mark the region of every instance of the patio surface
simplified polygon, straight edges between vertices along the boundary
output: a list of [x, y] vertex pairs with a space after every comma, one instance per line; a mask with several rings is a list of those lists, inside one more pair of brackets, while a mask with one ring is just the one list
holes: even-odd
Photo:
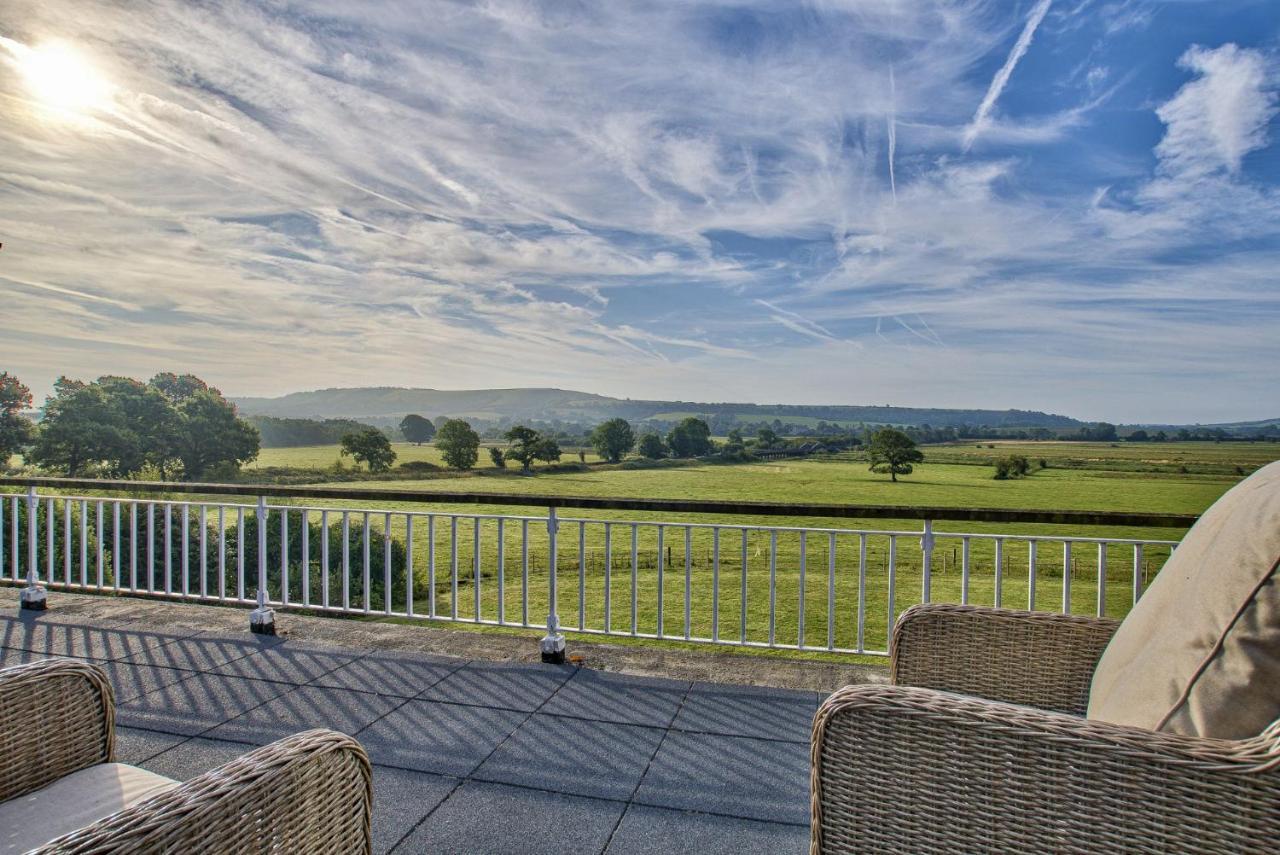
[[54, 608], [39, 616], [7, 606], [0, 610], [0, 668], [49, 657], [75, 657], [98, 663], [108, 672], [116, 691], [118, 759], [176, 779], [187, 779], [258, 746], [297, 731], [321, 725], [350, 733], [363, 743], [374, 765], [374, 852], [781, 853], [808, 851], [809, 728], [820, 692], [667, 679], [529, 662], [495, 661], [259, 636], [226, 628], [227, 619], [211, 619], [212, 631], [188, 620], [186, 625], [124, 627]]

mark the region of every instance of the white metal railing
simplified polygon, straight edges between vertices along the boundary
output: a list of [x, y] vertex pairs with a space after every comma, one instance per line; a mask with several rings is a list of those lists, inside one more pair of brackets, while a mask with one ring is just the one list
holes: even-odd
[[927, 518], [918, 529], [898, 530], [565, 516], [554, 505], [543, 514], [525, 515], [284, 502], [87, 495], [41, 495], [33, 485], [23, 494], [0, 494], [0, 578], [29, 588], [124, 592], [194, 601], [255, 604], [256, 614], [279, 608], [546, 629], [543, 649], [563, 631], [743, 646], [885, 654], [896, 615], [916, 602], [946, 601], [1121, 616], [1136, 600], [1177, 541], [1126, 538], [941, 531]]

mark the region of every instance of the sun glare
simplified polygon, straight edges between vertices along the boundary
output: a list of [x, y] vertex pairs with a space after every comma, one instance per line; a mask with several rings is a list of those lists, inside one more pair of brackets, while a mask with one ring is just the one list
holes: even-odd
[[48, 43], [29, 49], [19, 58], [18, 66], [28, 88], [34, 98], [47, 107], [75, 113], [85, 113], [106, 107], [110, 100], [112, 87], [96, 68], [73, 46], [61, 41]]

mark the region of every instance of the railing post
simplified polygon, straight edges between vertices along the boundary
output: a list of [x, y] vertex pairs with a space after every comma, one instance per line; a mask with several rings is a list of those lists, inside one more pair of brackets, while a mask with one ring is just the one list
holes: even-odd
[[[38, 533], [37, 523], [38, 503], [37, 488], [31, 485], [28, 489], [27, 498], [28, 534], [28, 554], [27, 583], [20, 593], [20, 608], [38, 611], [45, 610], [47, 606], [46, 589], [39, 583], [37, 547]], [[16, 541], [13, 545], [14, 556], [18, 554]], [[45, 521], [49, 527], [52, 523], [51, 518]]]
[[258, 550], [257, 559], [258, 569], [257, 606], [250, 614], [250, 628], [253, 633], [275, 635], [274, 611], [267, 607], [267, 513], [265, 497], [259, 495], [256, 510]]
[[547, 525], [549, 538], [549, 568], [548, 581], [549, 599], [547, 621], [547, 633], [540, 641], [542, 662], [560, 664], [565, 661], [565, 638], [559, 630], [560, 625], [557, 610], [557, 534], [558, 523], [555, 506], [549, 508]]
[[922, 602], [927, 603], [931, 601], [931, 562], [935, 541], [931, 520], [925, 519], [921, 538], [922, 558]]

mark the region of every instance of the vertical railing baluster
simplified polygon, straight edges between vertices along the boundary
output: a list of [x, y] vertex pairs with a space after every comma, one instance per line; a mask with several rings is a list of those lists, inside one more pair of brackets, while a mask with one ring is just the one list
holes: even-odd
[[768, 643], [771, 648], [775, 645], [776, 625], [776, 592], [777, 587], [776, 578], [776, 567], [778, 533], [776, 529], [771, 529], [770, 534], [769, 582], [768, 638]]
[[243, 506], [237, 506], [237, 544], [236, 567], [236, 594], [238, 602], [246, 599], [245, 592], [245, 515]]
[[226, 506], [218, 505], [218, 537], [217, 550], [218, 554], [217, 563], [218, 572], [217, 589], [219, 601], [225, 601], [226, 595]]
[[328, 510], [322, 510], [320, 526], [321, 542], [320, 564], [321, 600], [321, 607], [326, 610], [330, 607], [330, 534]]
[[630, 633], [633, 637], [637, 634], [638, 616], [638, 525], [631, 523], [631, 537], [630, 610]]
[[189, 527], [190, 505], [185, 503], [182, 505], [181, 520], [182, 529], [180, 538], [181, 552], [180, 566], [182, 575], [181, 592], [184, 599], [188, 597], [190, 592], [189, 573]]
[[578, 570], [578, 629], [583, 631], [586, 627], [585, 592], [585, 563], [586, 559], [585, 546], [585, 521], [579, 521], [578, 526], [578, 552], [577, 556]]
[[[72, 538], [73, 500], [66, 497], [63, 501], [63, 567], [64, 583], [69, 587], [73, 585], [72, 568]], [[0, 501], [0, 509], [4, 502]], [[52, 574], [49, 579], [52, 580]]]
[[162, 541], [164, 552], [164, 592], [167, 596], [172, 594], [172, 539], [171, 535], [172, 525], [172, 506], [171, 502], [165, 502], [164, 507], [163, 519], [164, 525], [164, 531]]
[[87, 500], [81, 500], [80, 507], [80, 541], [79, 546], [80, 562], [80, 587], [88, 587], [88, 504]]
[[6, 562], [6, 531], [5, 521], [7, 504], [5, 495], [0, 494], [0, 577], [8, 572], [9, 563]]
[[712, 642], [719, 642], [719, 608], [720, 586], [720, 526], [715, 526], [712, 530], [712, 589]]
[[996, 538], [995, 542], [994, 591], [994, 601], [993, 605], [997, 608], [1002, 607], [1003, 559], [1003, 538]]
[[410, 617], [415, 616], [414, 599], [414, 589], [415, 585], [414, 572], [414, 548], [413, 515], [405, 513], [406, 527], [406, 556], [405, 560], [406, 588], [405, 596], [406, 614]]
[[104, 587], [105, 573], [105, 552], [104, 529], [105, 518], [103, 501], [99, 500], [96, 504], [95, 533], [96, 545], [96, 565], [95, 570], [96, 580], [96, 587], [99, 591]]
[[859, 581], [857, 611], [857, 649], [859, 653], [865, 652], [866, 591], [867, 551], [867, 537], [865, 533], [859, 533]]
[[607, 634], [611, 632], [611, 568], [612, 564], [611, 523], [605, 522], [604, 527], [604, 567], [605, 571], [604, 578], [604, 632]]
[[797, 647], [802, 650], [805, 645], [805, 605], [807, 562], [807, 532], [801, 530], [799, 534], [799, 563], [797, 617]]
[[664, 638], [664, 584], [665, 566], [664, 543], [664, 527], [660, 523], [657, 527], [657, 611], [656, 618], [657, 622], [656, 633], [658, 638]]
[[[30, 486], [27, 493], [27, 574], [26, 585], [20, 593], [20, 609], [43, 610], [47, 607], [47, 598], [45, 589], [40, 583], [38, 557], [38, 516], [40, 504], [36, 487]], [[17, 537], [15, 532], [13, 555], [17, 555]], [[46, 519], [46, 529], [51, 528], [51, 520]], [[15, 519], [17, 509], [15, 503]]]
[[472, 567], [473, 599], [473, 620], [478, 624], [481, 620], [481, 520], [478, 516], [473, 519], [473, 556]]
[[1063, 578], [1062, 601], [1062, 613], [1067, 614], [1072, 613], [1072, 594], [1071, 590], [1072, 580], [1072, 541], [1064, 541], [1063, 548]]
[[435, 518], [433, 514], [428, 514], [428, 614], [430, 618], [436, 618], [437, 612], [435, 528]]
[[828, 549], [828, 581], [827, 648], [832, 651], [835, 647], [836, 607], [836, 550], [837, 542], [835, 532], [829, 534]]
[[891, 639], [896, 619], [896, 535], [889, 535], [889, 542], [887, 590], [887, 633], [886, 640]]
[[1098, 543], [1097, 557], [1097, 598], [1096, 609], [1098, 618], [1106, 615], [1106, 576], [1107, 546], [1106, 542]]
[[691, 636], [691, 614], [692, 560], [691, 527], [685, 525], [684, 548], [685, 557], [684, 566], [684, 614], [683, 629], [684, 637], [687, 641]]
[[740, 578], [740, 606], [739, 643], [745, 645], [747, 640], [748, 553], [749, 549], [748, 542], [748, 529], [742, 527], [741, 531]]
[[45, 518], [46, 552], [45, 561], [46, 565], [45, 576], [46, 583], [53, 583], [55, 579], [55, 518], [54, 497], [48, 497], [45, 501]]
[[303, 507], [300, 511], [300, 590], [303, 607], [310, 607], [310, 546], [309, 527], [310, 511]]
[[[250, 614], [250, 628], [252, 632], [275, 635], [274, 614], [268, 606], [268, 570], [267, 539], [268, 512], [265, 497], [259, 496], [257, 500], [256, 518], [257, 548], [257, 578], [256, 607]], [[283, 509], [281, 514], [288, 514]]]
[[[155, 508], [154, 502], [148, 502], [147, 507], [147, 517], [146, 521], [147, 535], [146, 566], [147, 572], [147, 590], [149, 594], [155, 592], [155, 558], [154, 554], [155, 546], [154, 528], [155, 516], [154, 512]], [[82, 582], [84, 572], [82, 566]]]
[[529, 546], [528, 519], [521, 520], [521, 624], [525, 626], [529, 625], [529, 617], [528, 613], [529, 603], [529, 593], [528, 589], [529, 577]]
[[961, 604], [967, 605], [969, 603], [970, 585], [971, 547], [970, 538], [966, 537], [962, 539], [961, 592]]
[[505, 544], [504, 517], [498, 517], [496, 535], [497, 541], [497, 582], [497, 620], [500, 625], [505, 625]]
[[371, 543], [370, 514], [367, 510], [363, 513], [362, 562], [362, 571], [363, 613], [370, 614], [372, 605], [371, 576]]
[[932, 555], [934, 547], [934, 537], [931, 520], [925, 520], [921, 539], [922, 559], [922, 602], [926, 603], [931, 602]]
[[208, 570], [207, 533], [208, 517], [206, 505], [200, 504], [199, 523], [200, 530], [199, 543], [199, 571], [200, 575], [199, 586], [199, 595], [202, 600], [208, 597], [208, 582], [207, 578]]
[[288, 521], [289, 509], [286, 505], [280, 509], [280, 537], [281, 541], [280, 554], [280, 600], [282, 607], [289, 605], [289, 580], [288, 576], [289, 556], [289, 526]]
[[386, 512], [384, 519], [383, 546], [384, 550], [383, 577], [383, 596], [384, 614], [389, 615], [393, 613], [392, 556], [392, 513]]
[[458, 619], [458, 563], [457, 516], [451, 516], [450, 543], [451, 604], [450, 615], [453, 620]]
[[1037, 567], [1037, 551], [1038, 541], [1034, 539], [1029, 541], [1028, 562], [1028, 611], [1034, 611], [1036, 607]]
[[342, 577], [341, 581], [342, 609], [346, 613], [350, 608], [350, 513], [343, 509], [341, 524], [341, 557]]

